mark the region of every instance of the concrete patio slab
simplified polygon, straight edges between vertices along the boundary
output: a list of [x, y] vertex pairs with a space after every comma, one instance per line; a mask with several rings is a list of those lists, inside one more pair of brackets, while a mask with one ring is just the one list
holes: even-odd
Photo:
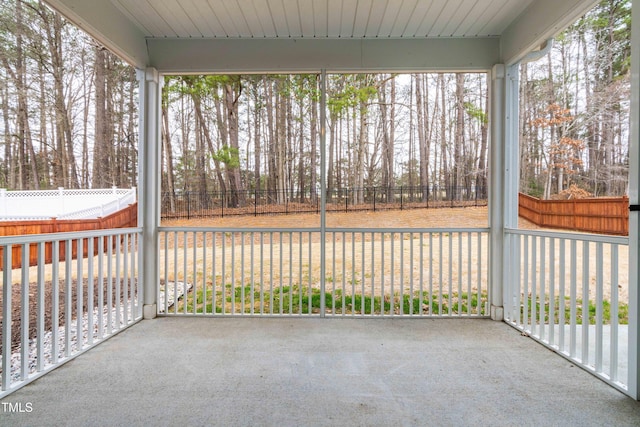
[[541, 425], [584, 426], [593, 425], [640, 426], [640, 404], [506, 325], [488, 320], [445, 319], [432, 320], [398, 319], [209, 319], [192, 318], [162, 318], [141, 322], [0, 401], [0, 425], [23, 426], [129, 426], [142, 425], [303, 426], [360, 425], [364, 426], [485, 425]]

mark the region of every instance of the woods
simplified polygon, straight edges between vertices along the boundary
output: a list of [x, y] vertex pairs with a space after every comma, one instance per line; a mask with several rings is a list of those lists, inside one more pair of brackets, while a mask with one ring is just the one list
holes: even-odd
[[49, 189], [58, 187], [77, 188], [132, 187], [137, 183], [137, 85], [135, 71], [41, 2], [22, 0], [10, 0], [0, 5], [0, 101], [1, 121], [0, 188], [15, 190]]
[[[321, 123], [319, 75], [210, 75], [164, 76], [162, 131], [162, 192], [170, 210], [175, 209], [177, 194], [225, 192], [227, 207], [241, 208], [247, 203], [248, 191], [268, 191], [269, 203], [314, 202], [320, 193], [320, 128], [326, 127], [327, 195], [330, 200], [346, 189], [352, 205], [363, 203], [373, 187], [390, 201], [397, 188], [414, 188], [411, 198], [453, 200], [486, 199], [489, 134], [488, 74], [415, 73], [411, 74], [328, 74], [326, 123]], [[12, 190], [66, 188], [130, 187], [137, 185], [137, 84], [134, 70], [39, 1], [7, 0], [0, 7], [0, 187]], [[537, 197], [552, 198], [573, 187], [597, 196], [617, 196], [628, 192], [630, 5], [629, 0], [605, 0], [555, 39], [553, 50], [541, 60], [521, 65], [520, 104], [520, 191]]]
[[605, 0], [555, 39], [553, 50], [542, 60], [521, 66], [521, 175], [521, 188], [524, 193], [547, 199], [573, 185], [595, 196], [618, 196], [627, 194], [629, 131], [631, 2], [624, 0]]
[[[428, 192], [442, 194], [450, 200], [457, 200], [479, 192], [486, 197], [487, 101], [487, 76], [483, 74], [413, 74], [409, 75], [371, 74], [345, 75], [328, 75], [327, 84], [327, 192], [329, 199], [337, 191], [349, 189], [352, 204], [364, 204], [365, 188], [381, 187], [390, 194], [396, 186], [422, 187], [426, 198]], [[163, 112], [163, 186], [169, 198], [177, 192], [229, 191], [227, 207], [242, 207], [245, 191], [268, 190], [273, 203], [314, 201], [319, 193], [319, 75], [165, 76], [165, 100]]]

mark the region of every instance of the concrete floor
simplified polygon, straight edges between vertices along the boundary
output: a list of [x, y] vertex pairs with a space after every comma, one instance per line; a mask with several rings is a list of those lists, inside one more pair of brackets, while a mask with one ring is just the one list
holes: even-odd
[[[502, 323], [485, 320], [323, 319], [232, 319], [162, 318], [140, 323], [0, 401], [0, 425], [53, 426], [219, 425], [224, 426], [394, 426], [409, 425], [537, 426], [640, 425], [640, 404]], [[7, 402], [32, 411], [19, 413], [7, 411]]]

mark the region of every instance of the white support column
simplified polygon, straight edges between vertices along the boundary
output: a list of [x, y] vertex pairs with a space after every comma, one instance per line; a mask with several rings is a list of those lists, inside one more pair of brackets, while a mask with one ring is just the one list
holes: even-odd
[[326, 95], [327, 77], [326, 70], [322, 69], [320, 76], [320, 172], [321, 194], [320, 221], [320, 233], [321, 251], [320, 255], [321, 261], [320, 263], [321, 291], [320, 295], [321, 317], [325, 317], [326, 311], [326, 295], [325, 297], [326, 275], [325, 271], [326, 269], [326, 177], [327, 173], [326, 168], [326, 104], [327, 100]]
[[519, 150], [519, 75], [520, 67], [518, 62], [517, 64], [506, 67], [505, 83], [504, 140], [504, 228], [517, 228], [518, 222], [519, 166], [520, 161]]
[[[629, 217], [629, 346], [628, 361], [629, 365], [628, 392], [631, 397], [640, 400], [640, 309], [639, 273], [640, 255], [639, 246], [640, 242], [639, 215], [638, 211], [631, 211]], [[640, 183], [640, 25], [632, 25], [631, 56], [631, 106], [630, 121], [631, 133], [629, 151], [629, 205], [640, 205], [639, 189]], [[632, 22], [640, 24], [640, 0], [633, 0], [632, 9]]]
[[[506, 67], [505, 71], [504, 116], [504, 167], [503, 178], [504, 182], [503, 193], [503, 222], [506, 229], [518, 227], [519, 161], [519, 75], [520, 67], [517, 63]], [[512, 273], [521, 260], [512, 258], [514, 251], [510, 240], [504, 237], [502, 254], [503, 260], [502, 282], [504, 310], [508, 313], [513, 313], [515, 300], [513, 291], [515, 283], [513, 283], [514, 277]]]
[[142, 239], [139, 274], [142, 282], [144, 295], [143, 304], [143, 318], [148, 319], [155, 318], [157, 313], [157, 286], [159, 282], [158, 261], [158, 228], [160, 221], [159, 201], [160, 189], [159, 171], [160, 161], [160, 150], [161, 96], [162, 84], [161, 77], [156, 69], [149, 68], [145, 70], [138, 70], [139, 94], [139, 184], [138, 224], [142, 229]]
[[491, 115], [490, 120], [491, 128], [489, 167], [489, 210], [490, 244], [489, 286], [491, 295], [490, 306], [490, 315], [493, 320], [502, 321], [504, 316], [503, 297], [503, 273], [504, 221], [505, 217], [504, 204], [505, 137], [504, 133], [505, 113], [505, 65], [497, 64], [491, 69], [491, 86], [490, 91]]

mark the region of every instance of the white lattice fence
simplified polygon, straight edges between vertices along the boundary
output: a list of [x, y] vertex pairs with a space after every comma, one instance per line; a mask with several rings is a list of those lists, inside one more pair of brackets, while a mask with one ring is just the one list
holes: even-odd
[[136, 188], [124, 189], [114, 187], [109, 189], [91, 189], [85, 190], [60, 188], [56, 190], [10, 191], [0, 188], [0, 220], [7, 221], [51, 219], [49, 218], [66, 219], [84, 219], [104, 217], [123, 208], [136, 201]]

